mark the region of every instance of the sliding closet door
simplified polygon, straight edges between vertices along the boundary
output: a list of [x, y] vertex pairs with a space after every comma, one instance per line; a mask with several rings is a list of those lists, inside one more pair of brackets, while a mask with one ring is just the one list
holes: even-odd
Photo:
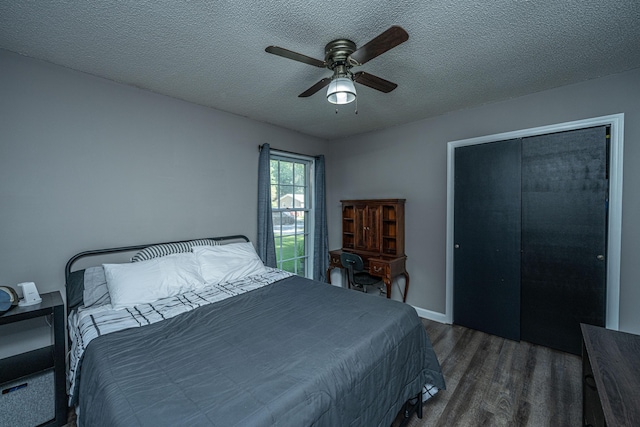
[[607, 179], [607, 151], [606, 128], [600, 127], [525, 138], [522, 143], [522, 220], [521, 339], [527, 341], [578, 354], [581, 348], [580, 322], [603, 326], [605, 322], [606, 245], [608, 184]]
[[521, 186], [520, 181], [521, 147], [519, 139], [499, 142], [455, 148], [454, 226], [454, 323], [518, 341], [520, 334], [520, 266]]

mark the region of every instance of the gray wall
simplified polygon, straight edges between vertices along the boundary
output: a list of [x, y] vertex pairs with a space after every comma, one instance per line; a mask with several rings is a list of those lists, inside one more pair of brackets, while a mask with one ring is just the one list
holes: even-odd
[[330, 248], [340, 248], [340, 198], [407, 198], [407, 227], [406, 246], [411, 283], [408, 302], [419, 308], [443, 314], [445, 307], [446, 146], [449, 141], [625, 112], [625, 145], [620, 318], [620, 329], [640, 332], [640, 264], [637, 259], [640, 249], [639, 195], [640, 175], [640, 70], [619, 74], [329, 143], [262, 123], [129, 87], [0, 50], [0, 251], [0, 283], [12, 285], [24, 281], [35, 281], [42, 292], [63, 288], [63, 265], [72, 254], [88, 249], [214, 235], [243, 233], [255, 240], [257, 145], [268, 141], [275, 147], [311, 155], [325, 152], [327, 161]]
[[63, 289], [63, 269], [67, 259], [79, 251], [97, 248], [230, 234], [245, 234], [256, 240], [258, 144], [269, 142], [273, 147], [314, 155], [326, 151], [325, 141], [240, 117], [134, 88], [0, 50], [0, 284], [14, 285], [26, 281], [35, 281], [40, 292]]
[[330, 248], [340, 247], [340, 200], [359, 198], [406, 198], [406, 247], [408, 270], [411, 276], [411, 286], [407, 301], [416, 307], [439, 313], [445, 313], [446, 179], [446, 142], [625, 112], [623, 207], [621, 270], [620, 329], [640, 333], [640, 224], [640, 106], [640, 69], [629, 72], [562, 87], [498, 103], [490, 104], [355, 137], [331, 142], [327, 162]]

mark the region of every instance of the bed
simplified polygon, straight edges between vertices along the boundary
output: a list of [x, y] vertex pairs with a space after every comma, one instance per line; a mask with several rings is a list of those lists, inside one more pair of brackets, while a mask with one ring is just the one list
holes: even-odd
[[[246, 236], [231, 236], [190, 241], [135, 246], [83, 252], [70, 259], [66, 267], [70, 357], [68, 373], [70, 404], [77, 407], [79, 426], [173, 426], [177, 425], [238, 426], [389, 426], [412, 403], [421, 417], [422, 401], [446, 385], [428, 337], [414, 309], [403, 303], [325, 284], [263, 266]], [[73, 271], [77, 261], [106, 254], [136, 251], [131, 263], [96, 265]]]

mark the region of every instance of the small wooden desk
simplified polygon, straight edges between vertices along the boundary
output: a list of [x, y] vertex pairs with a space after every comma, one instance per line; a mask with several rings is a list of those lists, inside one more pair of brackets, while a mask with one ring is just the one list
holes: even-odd
[[[363, 259], [365, 268], [369, 274], [376, 277], [380, 277], [386, 286], [386, 294], [389, 299], [391, 295], [392, 282], [402, 274], [405, 278], [405, 283], [403, 295], [403, 301], [405, 303], [410, 281], [409, 275], [406, 269], [406, 256], [391, 257], [381, 256], [374, 256], [368, 257], [361, 255]], [[330, 263], [327, 272], [327, 277], [330, 284], [331, 278], [330, 273], [332, 269], [337, 268], [343, 269], [340, 259], [343, 249], [329, 251]]]
[[393, 280], [402, 274], [405, 278], [405, 288], [402, 296], [405, 303], [409, 286], [409, 275], [406, 270], [406, 257], [404, 251], [404, 221], [405, 199], [364, 199], [360, 200], [341, 200], [342, 206], [342, 249], [329, 251], [330, 262], [327, 274], [330, 283], [330, 273], [333, 268], [342, 268], [340, 257], [343, 251], [359, 255], [363, 260], [365, 269], [370, 275], [381, 278], [386, 286], [386, 297], [390, 299]]

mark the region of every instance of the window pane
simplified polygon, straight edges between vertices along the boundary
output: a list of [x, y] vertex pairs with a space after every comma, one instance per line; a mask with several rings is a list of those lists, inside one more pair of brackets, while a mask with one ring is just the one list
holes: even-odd
[[282, 239], [280, 236], [276, 236], [274, 240], [275, 240], [276, 248], [276, 258], [279, 259], [280, 255], [279, 247], [282, 245]]
[[279, 198], [278, 193], [279, 193], [277, 185], [271, 185], [271, 204], [272, 208], [278, 208], [278, 200]]
[[293, 184], [302, 186], [306, 186], [306, 165], [301, 163], [296, 163], [294, 166], [294, 180]]
[[293, 273], [297, 273], [296, 269], [295, 254], [296, 256], [295, 245], [295, 234], [288, 234], [290, 235], [283, 236], [281, 240], [281, 253], [280, 262], [282, 262], [282, 269]]
[[279, 161], [277, 160], [271, 160], [270, 163], [270, 180], [271, 184], [277, 184], [279, 180]]
[[293, 186], [289, 185], [280, 186], [279, 205], [280, 209], [290, 208], [294, 208], [294, 201]]
[[279, 182], [280, 185], [286, 184], [291, 185], [293, 184], [293, 163], [290, 162], [280, 161]]
[[304, 235], [296, 235], [295, 243], [296, 249], [296, 257], [304, 257], [304, 248], [305, 250], [304, 243]]
[[294, 189], [294, 208], [304, 208], [306, 207], [305, 198], [306, 191], [306, 187], [299, 186], [295, 186]]
[[[274, 237], [278, 237], [282, 235], [282, 216], [280, 212], [273, 212], [272, 215], [273, 227]], [[278, 246], [278, 242], [276, 242], [276, 246]]]
[[306, 230], [306, 225], [305, 212], [303, 211], [295, 212], [296, 214], [296, 219], [295, 223], [296, 231], [297, 234], [305, 234]]

